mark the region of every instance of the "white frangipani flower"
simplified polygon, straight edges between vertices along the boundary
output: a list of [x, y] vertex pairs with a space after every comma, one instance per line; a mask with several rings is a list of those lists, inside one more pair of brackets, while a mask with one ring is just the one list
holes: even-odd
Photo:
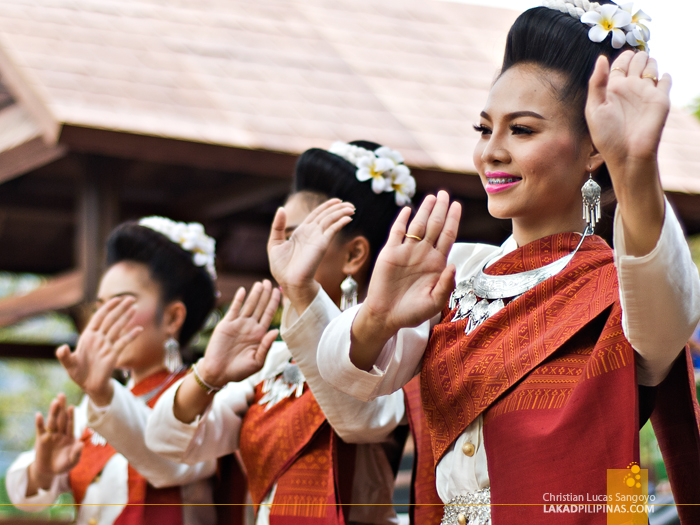
[[631, 31], [628, 32], [626, 38], [627, 42], [630, 46], [635, 47], [643, 51], [648, 52], [649, 48], [648, 47], [647, 41], [641, 31], [638, 27], [634, 27]]
[[378, 148], [374, 151], [341, 142], [334, 142], [328, 151], [343, 158], [357, 167], [356, 176], [359, 181], [363, 182], [371, 180], [372, 190], [378, 194], [385, 192], [394, 192], [397, 205], [402, 206], [411, 202], [411, 197], [415, 194], [415, 180], [410, 174], [409, 168], [403, 164], [404, 160], [401, 154], [397, 151], [384, 146]]
[[590, 11], [583, 14], [580, 19], [582, 22], [592, 26], [589, 32], [589, 38], [594, 42], [601, 42], [612, 32], [612, 47], [619, 50], [627, 41], [626, 35], [623, 29], [631, 23], [633, 15], [621, 9], [616, 4], [606, 4], [601, 6], [598, 12]]
[[396, 166], [391, 159], [374, 157], [375, 158], [366, 157], [362, 157], [356, 164], [358, 168], [356, 175], [358, 180], [362, 182], [372, 179], [372, 190], [378, 194], [384, 192], [390, 183], [390, 179], [387, 178], [388, 173]]
[[193, 223], [176, 222], [164, 217], [154, 216], [143, 218], [139, 221], [139, 225], [146, 227], [164, 235], [173, 242], [179, 245], [185, 250], [193, 253], [193, 261], [196, 266], [205, 267], [212, 279], [216, 279], [215, 261], [215, 240], [207, 235], [202, 224], [193, 222]]
[[411, 198], [415, 195], [416, 185], [415, 179], [410, 174], [410, 170], [404, 165], [399, 165], [391, 171], [391, 177], [388, 191], [395, 191], [395, 201], [398, 206], [405, 206], [411, 202]]
[[620, 4], [620, 9], [630, 14], [632, 18], [630, 25], [624, 28], [629, 34], [634, 28], [638, 28], [641, 34], [644, 38], [644, 42], [648, 42], [650, 38], [650, 29], [642, 22], [649, 22], [652, 20], [650, 16], [640, 9], [636, 11], [633, 10], [634, 4], [632, 1], [624, 4]]

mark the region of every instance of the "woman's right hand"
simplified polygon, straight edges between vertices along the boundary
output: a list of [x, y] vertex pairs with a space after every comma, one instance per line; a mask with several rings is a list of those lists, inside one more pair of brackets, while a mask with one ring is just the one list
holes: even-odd
[[447, 257], [456, 239], [462, 207], [458, 202], [451, 203], [446, 191], [440, 191], [437, 196], [427, 195], [409, 226], [410, 209], [406, 208], [400, 213], [392, 228], [386, 245], [379, 254], [370, 282], [367, 296], [353, 323], [352, 332], [351, 361], [360, 369], [368, 370], [372, 368], [386, 341], [402, 328], [417, 326], [433, 317], [443, 309], [454, 287], [454, 265], [447, 266]]
[[29, 477], [27, 489], [27, 497], [36, 494], [39, 488], [49, 490], [55, 476], [69, 471], [78, 464], [84, 443], [74, 437], [74, 406], [66, 407], [66, 398], [64, 394], [59, 394], [51, 403], [46, 421], [41, 413], [37, 413], [35, 419], [36, 434], [35, 445], [35, 459], [29, 468]]

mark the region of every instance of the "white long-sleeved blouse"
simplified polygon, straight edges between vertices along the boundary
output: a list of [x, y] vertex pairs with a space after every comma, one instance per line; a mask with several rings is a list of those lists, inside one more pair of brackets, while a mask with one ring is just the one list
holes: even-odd
[[[203, 414], [190, 424], [183, 423], [174, 416], [173, 409], [175, 395], [181, 382], [176, 383], [162, 395], [155, 406], [146, 431], [146, 442], [151, 449], [174, 461], [192, 463], [226, 455], [238, 450], [242, 421], [254, 397], [255, 386], [265, 378], [271, 377], [280, 366], [294, 358], [330, 424], [344, 441], [357, 444], [353, 490], [353, 501], [363, 501], [369, 504], [351, 507], [350, 522], [394, 525], [398, 522], [391, 506], [370, 504], [391, 502], [394, 482], [394, 475], [386, 453], [386, 447], [399, 447], [392, 435], [397, 426], [406, 422], [403, 393], [399, 391], [367, 403], [337, 391], [320, 377], [316, 363], [316, 348], [325, 327], [341, 312], [321, 288], [309, 307], [299, 316], [289, 307], [284, 308], [281, 331], [284, 342], [274, 343], [266, 359], [263, 369], [243, 382], [230, 383], [215, 395], [212, 403]], [[267, 525], [269, 521], [269, 506], [262, 505], [256, 519], [257, 525]], [[272, 503], [276, 486], [272, 488], [262, 503]]]
[[[692, 259], [680, 225], [670, 205], [666, 202], [664, 222], [656, 247], [647, 256], [635, 257], [626, 254], [624, 236], [620, 216], [616, 213], [614, 224], [614, 262], [618, 271], [623, 332], [639, 356], [637, 363], [639, 384], [652, 386], [661, 382], [691, 335], [700, 318], [700, 277]], [[342, 313], [328, 325], [319, 344], [317, 361], [322, 377], [337, 388], [362, 400], [370, 400], [399, 389], [419, 372], [420, 362], [427, 344], [431, 328], [441, 320], [439, 315], [416, 328], [402, 329], [385, 345], [372, 370], [368, 372], [356, 368], [350, 360], [351, 330], [359, 306]], [[458, 495], [474, 492], [490, 485], [483, 436], [483, 420], [480, 415], [456, 440], [437, 465], [436, 472], [437, 492], [446, 503]], [[447, 261], [456, 264], [456, 282], [471, 278], [490, 259], [513, 251], [518, 247], [511, 236], [501, 247], [479, 244], [455, 244]], [[461, 452], [465, 443], [474, 444], [476, 451], [471, 457]]]
[[[213, 475], [216, 469], [216, 461], [210, 460], [188, 465], [167, 460], [149, 450], [146, 446], [144, 438], [146, 423], [151, 411], [145, 402], [135, 396], [125, 387], [113, 380], [114, 395], [110, 404], [104, 407], [96, 407], [86, 395], [75, 411], [74, 436], [80, 440], [87, 426], [95, 431], [119, 452], [110, 458], [99, 477], [88, 488], [83, 502], [90, 505], [80, 505], [76, 523], [87, 524], [94, 518], [99, 525], [111, 525], [123, 511], [128, 499], [128, 464], [134, 467], [154, 488], [180, 486], [182, 502], [199, 505], [183, 507], [183, 517], [185, 525], [213, 525], [216, 521], [214, 509], [207, 505], [212, 503], [212, 492], [209, 478]], [[6, 486], [11, 502], [23, 510], [33, 512], [41, 511], [52, 505], [60, 494], [71, 491], [68, 473], [56, 476], [49, 490], [39, 489], [37, 494], [27, 497], [28, 469], [36, 457], [33, 450], [20, 455], [7, 471]]]

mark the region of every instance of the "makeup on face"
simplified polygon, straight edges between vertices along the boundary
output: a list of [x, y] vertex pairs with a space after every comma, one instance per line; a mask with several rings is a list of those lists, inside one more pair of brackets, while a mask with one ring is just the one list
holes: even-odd
[[501, 192], [513, 187], [522, 181], [522, 177], [518, 177], [502, 172], [485, 172], [486, 182], [485, 189], [487, 193], [492, 194]]

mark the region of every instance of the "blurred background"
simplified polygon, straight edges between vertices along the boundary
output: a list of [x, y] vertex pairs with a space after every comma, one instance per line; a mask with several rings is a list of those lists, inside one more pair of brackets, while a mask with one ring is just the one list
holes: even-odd
[[[180, 220], [202, 222], [216, 241], [222, 308], [238, 287], [268, 276], [265, 246], [271, 218], [289, 190], [295, 159], [308, 147], [328, 147], [333, 141], [372, 140], [401, 151], [417, 180], [419, 195], [446, 188], [464, 207], [459, 239], [499, 243], [509, 235], [508, 223], [488, 216], [484, 191], [473, 167], [472, 152], [477, 136], [473, 129], [501, 60], [507, 30], [521, 10], [540, 4], [537, 0], [43, 0], [0, 0], [0, 477], [18, 453], [33, 446], [33, 413], [46, 410], [55, 393], [63, 391], [76, 404], [81, 396], [52, 356], [57, 344], [74, 342], [86, 317], [102, 268], [102, 249], [107, 233], [121, 221], [157, 214]], [[686, 229], [697, 263], [700, 259], [700, 74], [693, 48], [700, 3], [648, 1], [638, 5], [653, 17], [651, 52], [674, 77], [673, 107], [659, 152], [663, 184]], [[667, 497], [669, 488], [652, 429], [642, 429], [642, 463], [660, 496]], [[411, 464], [410, 442], [395, 491], [398, 510], [406, 512]], [[41, 517], [71, 520], [72, 506], [57, 506]], [[652, 524], [674, 522], [665, 509], [651, 516]], [[11, 506], [1, 505], [0, 520], [23, 515]], [[599, 232], [609, 240], [611, 209]], [[193, 355], [204, 348], [205, 334], [192, 349]], [[0, 503], [7, 503], [3, 478], [0, 484]]]

